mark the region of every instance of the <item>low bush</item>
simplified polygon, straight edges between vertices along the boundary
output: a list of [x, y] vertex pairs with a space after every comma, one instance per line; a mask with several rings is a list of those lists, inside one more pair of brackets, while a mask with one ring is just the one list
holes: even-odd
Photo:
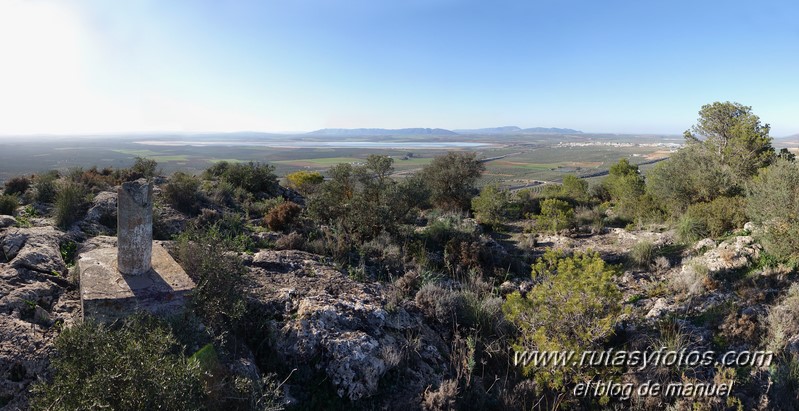
[[688, 207], [687, 214], [701, 223], [701, 226], [705, 228], [709, 236], [714, 237], [718, 237], [743, 226], [747, 221], [745, 213], [745, 207], [746, 205], [744, 197], [719, 197], [709, 202], [697, 203], [693, 204]]
[[189, 360], [184, 354], [181, 346], [168, 327], [152, 317], [140, 315], [127, 319], [117, 328], [86, 322], [65, 329], [55, 341], [57, 355], [52, 358], [54, 376], [50, 382], [40, 382], [33, 387], [34, 395], [31, 402], [31, 409], [66, 410], [107, 408], [121, 410], [138, 410], [149, 409], [182, 410], [203, 408], [203, 389], [200, 366], [197, 362]]
[[284, 202], [271, 209], [265, 217], [264, 221], [270, 229], [277, 231], [283, 231], [290, 227], [294, 224], [301, 213], [302, 209], [299, 205], [292, 202]]
[[766, 328], [768, 332], [764, 339], [764, 343], [768, 349], [778, 353], [782, 351], [788, 344], [788, 339], [799, 334], [799, 285], [795, 284], [790, 287], [786, 296], [781, 302], [770, 309], [766, 318]]
[[135, 157], [134, 163], [129, 170], [125, 170], [122, 177], [126, 182], [143, 178], [150, 180], [158, 174], [160, 174], [160, 170], [158, 170], [158, 163], [154, 160], [141, 157]]
[[[606, 265], [597, 252], [578, 253], [567, 257], [562, 251], [548, 250], [532, 267], [532, 279], [537, 283], [523, 296], [518, 291], [508, 295], [502, 308], [506, 319], [518, 328], [519, 336], [513, 348], [517, 350], [573, 350], [577, 353], [600, 347], [605, 340], [612, 335], [615, 323], [621, 311], [621, 293], [612, 278], [616, 273], [615, 269]], [[536, 381], [543, 386], [559, 389], [570, 382], [583, 378], [582, 372], [591, 372], [568, 366], [554, 369], [536, 368], [530, 363], [522, 369], [527, 376], [534, 376]]]
[[4, 194], [9, 195], [23, 195], [28, 189], [31, 185], [31, 181], [29, 178], [22, 176], [17, 176], [19, 177], [14, 177], [4, 183]]
[[643, 240], [635, 244], [629, 254], [630, 261], [638, 267], [641, 268], [647, 268], [653, 261], [656, 251], [656, 246], [651, 241]]
[[701, 295], [710, 284], [711, 286], [711, 281], [708, 268], [704, 265], [697, 262], [688, 263], [672, 278], [671, 283], [672, 288], [679, 292], [684, 292], [691, 296]]
[[57, 226], [66, 229], [72, 224], [82, 218], [86, 210], [87, 203], [86, 198], [86, 193], [84, 187], [75, 183], [67, 183], [61, 186], [56, 196], [54, 214], [55, 222]]
[[244, 313], [245, 305], [242, 295], [242, 278], [246, 270], [240, 258], [234, 253], [227, 252], [239, 248], [241, 240], [237, 237], [244, 234], [234, 235], [226, 225], [224, 218], [207, 229], [191, 227], [177, 237], [177, 257], [181, 265], [196, 284], [191, 300], [195, 311], [205, 324], [215, 329], [228, 329], [234, 326]]
[[463, 296], [457, 291], [450, 289], [443, 288], [433, 283], [427, 283], [420, 288], [415, 297], [416, 304], [425, 316], [435, 320], [442, 324], [448, 325], [459, 324], [458, 319], [464, 317], [466, 301]]
[[708, 236], [709, 232], [704, 222], [701, 220], [690, 214], [685, 214], [677, 221], [676, 233], [679, 240], [686, 244], [690, 244]]
[[181, 172], [176, 172], [170, 179], [164, 188], [164, 194], [167, 200], [175, 209], [192, 214], [196, 213], [198, 207], [197, 203], [200, 184], [200, 180], [194, 176]]
[[277, 177], [274, 173], [274, 167], [268, 164], [263, 164], [258, 162], [240, 163], [229, 163], [225, 161], [220, 161], [205, 171], [206, 178], [213, 179], [225, 180], [235, 187], [243, 189], [252, 194], [271, 196], [275, 195], [278, 187]]
[[37, 175], [34, 182], [35, 196], [35, 200], [42, 203], [52, 203], [56, 197], [58, 189], [56, 182], [58, 175], [57, 173], [45, 173]]
[[495, 229], [501, 226], [507, 217], [507, 211], [510, 201], [510, 193], [506, 190], [501, 190], [495, 185], [488, 185], [481, 190], [480, 194], [472, 199], [472, 209], [478, 222], [489, 226]]
[[305, 196], [314, 192], [316, 187], [324, 181], [322, 174], [317, 171], [300, 170], [286, 175], [289, 187], [299, 192]]
[[555, 233], [573, 227], [575, 223], [574, 211], [572, 207], [568, 202], [559, 199], [551, 198], [540, 202], [541, 211], [539, 216], [536, 216], [536, 226], [543, 230]]
[[288, 234], [284, 234], [277, 238], [275, 242], [275, 249], [280, 250], [302, 250], [306, 243], [305, 238], [300, 234], [293, 231]]
[[3, 194], [5, 195], [0, 195], [0, 215], [13, 215], [14, 212], [19, 205], [19, 201], [15, 195]]

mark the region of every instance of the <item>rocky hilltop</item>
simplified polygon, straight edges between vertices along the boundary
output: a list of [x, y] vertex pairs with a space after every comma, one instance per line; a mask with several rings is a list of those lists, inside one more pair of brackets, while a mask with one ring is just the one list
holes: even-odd
[[[716, 146], [720, 140], [689, 136], [689, 143], [643, 175], [637, 166], [622, 158], [594, 183], [567, 174], [558, 184], [511, 192], [493, 184], [476, 189], [485, 166], [474, 153], [454, 152], [435, 158], [417, 173], [394, 181], [392, 158], [373, 154], [357, 164], [339, 164], [322, 173], [303, 169], [279, 179], [268, 164], [219, 162], [200, 175], [157, 176], [154, 161], [139, 158], [130, 169], [83, 170], [15, 178], [6, 183], [0, 202], [0, 403], [4, 409], [354, 409], [417, 410], [486, 409], [791, 410], [799, 400], [799, 218], [799, 165], [789, 151], [774, 152], [765, 128], [747, 108], [730, 102], [703, 106], [701, 131], [745, 121], [729, 133], [731, 151]], [[178, 264], [192, 286], [185, 302], [166, 315], [127, 312], [104, 324], [83, 312], [75, 266], [86, 253], [117, 246], [118, 187], [131, 180], [146, 182], [147, 194], [152, 181], [152, 233], [162, 257]], [[715, 116], [728, 111], [737, 116], [714, 124]], [[162, 301], [174, 302], [167, 286]]]

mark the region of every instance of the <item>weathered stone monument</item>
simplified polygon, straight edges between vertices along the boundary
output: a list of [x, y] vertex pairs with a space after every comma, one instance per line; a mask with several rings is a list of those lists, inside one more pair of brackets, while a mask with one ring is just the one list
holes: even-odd
[[[117, 222], [118, 228], [117, 247], [104, 246], [81, 253], [76, 263], [80, 278], [80, 288], [83, 317], [101, 321], [110, 321], [127, 316], [137, 311], [146, 311], [156, 314], [176, 314], [183, 306], [188, 293], [195, 287], [194, 283], [160, 243], [152, 241], [153, 207], [153, 187], [151, 182], [141, 179], [121, 184], [117, 194]], [[99, 243], [113, 242], [113, 238], [100, 239]]]
[[117, 201], [118, 207], [117, 219], [118, 235], [118, 270], [124, 275], [141, 275], [148, 272], [151, 268], [152, 254], [152, 183], [148, 183], [143, 179], [123, 183], [119, 189]]

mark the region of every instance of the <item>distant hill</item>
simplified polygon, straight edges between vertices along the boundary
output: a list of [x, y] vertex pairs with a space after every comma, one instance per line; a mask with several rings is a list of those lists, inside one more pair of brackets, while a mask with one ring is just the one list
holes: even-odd
[[380, 136], [421, 135], [439, 135], [443, 136], [450, 135], [459, 135], [451, 130], [436, 128], [415, 128], [393, 129], [371, 128], [345, 129], [328, 128], [314, 131], [307, 133], [308, 135], [331, 136]]
[[548, 128], [537, 127], [533, 128], [522, 129], [522, 133], [531, 134], [582, 134], [582, 131], [572, 129], [564, 128]]
[[458, 133], [463, 134], [490, 134], [494, 135], [509, 134], [581, 134], [583, 131], [565, 128], [549, 128], [539, 127], [523, 129], [516, 126], [505, 126], [503, 127], [486, 128], [476, 129], [470, 129], [454, 130]]

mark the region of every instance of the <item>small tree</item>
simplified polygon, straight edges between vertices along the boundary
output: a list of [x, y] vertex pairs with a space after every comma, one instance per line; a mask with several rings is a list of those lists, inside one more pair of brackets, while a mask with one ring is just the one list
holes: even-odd
[[560, 195], [578, 202], [584, 202], [589, 199], [588, 188], [588, 183], [584, 180], [572, 174], [568, 174], [563, 179], [560, 189]]
[[641, 218], [646, 211], [642, 206], [646, 201], [642, 198], [645, 194], [645, 183], [637, 165], [630, 164], [628, 160], [623, 158], [619, 160], [616, 164], [612, 165], [609, 171], [609, 175], [602, 181], [602, 185], [609, 195], [615, 206], [616, 213], [626, 220], [635, 220]]
[[769, 124], [761, 125], [759, 117], [752, 113], [751, 107], [731, 102], [715, 102], [702, 106], [699, 112], [700, 117], [691, 130], [685, 132], [685, 138], [690, 143], [701, 143], [708, 150], [716, 155], [722, 164], [731, 167], [735, 174], [744, 178], [752, 176], [761, 168], [766, 166], [772, 162], [775, 155], [769, 134], [770, 128]]
[[485, 169], [484, 164], [476, 159], [476, 153], [470, 153], [448, 152], [446, 155], [435, 157], [431, 163], [422, 170], [424, 178], [430, 189], [432, 200], [435, 206], [447, 210], [458, 211], [467, 210], [476, 191], [474, 184]]

